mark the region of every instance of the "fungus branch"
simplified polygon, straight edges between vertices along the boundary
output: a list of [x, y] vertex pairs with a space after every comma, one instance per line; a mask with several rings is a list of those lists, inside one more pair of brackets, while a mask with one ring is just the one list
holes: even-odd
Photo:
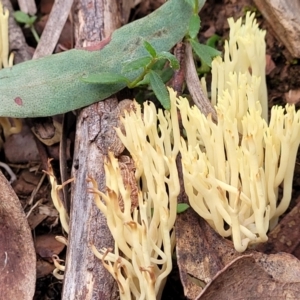
[[[93, 253], [102, 260], [107, 269], [115, 278], [119, 287], [121, 299], [160, 299], [166, 276], [170, 273], [172, 266], [171, 258], [174, 245], [174, 235], [173, 228], [176, 216], [177, 197], [179, 193], [179, 183], [175, 159], [178, 152], [178, 142], [174, 144], [174, 133], [176, 133], [179, 142], [179, 127], [177, 122], [172, 128], [172, 120], [177, 119], [176, 106], [172, 108], [171, 112], [157, 112], [153, 103], [147, 102], [144, 106], [144, 112], [142, 116], [140, 105], [135, 104], [135, 112], [125, 113], [125, 117], [121, 119], [124, 126], [124, 135], [119, 128], [116, 129], [120, 138], [130, 153], [135, 165], [135, 177], [138, 190], [138, 205], [132, 209], [132, 190], [130, 186], [124, 184], [118, 161], [110, 152], [105, 165], [106, 183], [107, 189], [105, 193], [98, 190], [96, 183], [93, 179], [89, 179], [93, 186], [90, 190], [94, 193], [97, 206], [106, 216], [108, 225], [115, 241], [115, 249], [101, 249], [99, 253], [92, 245]], [[120, 206], [119, 197], [122, 196], [124, 209]]]
[[59, 216], [62, 227], [67, 234], [69, 233], [69, 217], [62, 200], [61, 199], [59, 195], [59, 191], [67, 184], [73, 181], [75, 179], [73, 178], [72, 178], [68, 180], [61, 185], [58, 184], [55, 176], [53, 172], [53, 169], [51, 165], [51, 160], [53, 159], [48, 159], [48, 171], [43, 171], [49, 176], [49, 180], [51, 184], [51, 197], [54, 205], [59, 214]]
[[[219, 101], [219, 97], [223, 97], [223, 92], [227, 90], [236, 90], [236, 94], [231, 96], [235, 97], [232, 99], [235, 104], [235, 112], [238, 122], [246, 113], [248, 108], [244, 100], [244, 93], [247, 91], [242, 87], [247, 83], [250, 85], [259, 85], [257, 92], [254, 96], [255, 102], [258, 101], [261, 103], [263, 118], [268, 122], [268, 103], [265, 73], [265, 64], [266, 66], [265, 53], [266, 45], [264, 40], [266, 32], [258, 28], [258, 24], [254, 18], [256, 14], [251, 14], [247, 12], [244, 25], [241, 18], [234, 22], [233, 18], [228, 19], [230, 29], [229, 40], [225, 42], [225, 52], [223, 60], [219, 57], [212, 62], [212, 76], [211, 99], [213, 106]], [[260, 84], [256, 81], [259, 80]]]
[[[265, 63], [265, 47], [264, 38], [265, 32], [259, 30], [253, 15], [247, 14], [244, 26], [240, 19], [235, 23], [229, 18], [230, 30], [230, 40], [225, 45], [225, 55], [224, 61], [219, 57], [212, 62], [212, 102], [216, 104], [218, 124], [213, 123], [211, 116], [206, 117], [195, 107], [190, 107], [187, 99], [181, 98], [170, 101], [180, 109], [182, 121], [187, 137], [187, 141], [181, 140], [180, 149], [182, 160], [185, 189], [191, 205], [199, 215], [206, 219], [213, 228], [224, 237], [231, 236], [236, 250], [243, 252], [249, 244], [267, 241], [267, 230], [276, 223], [278, 218], [288, 207], [291, 198], [292, 186], [292, 181], [297, 151], [300, 141], [300, 111], [296, 112], [294, 106], [278, 107], [273, 107], [269, 126], [267, 122], [266, 111], [267, 103], [264, 71]], [[283, 199], [278, 200], [278, 188], [283, 183]], [[171, 98], [174, 93], [170, 92]]]
[[[249, 112], [242, 120], [242, 133], [240, 142], [236, 119], [230, 119], [230, 113], [217, 105], [218, 125], [214, 124], [210, 118], [205, 118], [198, 109], [189, 107], [187, 99], [179, 98], [177, 104], [182, 116], [183, 123], [187, 136], [187, 141], [181, 139], [181, 151], [185, 187], [191, 206], [204, 218], [223, 236], [232, 236], [235, 247], [238, 251], [244, 251], [249, 243], [263, 242], [267, 240], [267, 232], [269, 228], [269, 222], [276, 222], [277, 218], [287, 209], [291, 198], [292, 182], [296, 156], [300, 140], [300, 111], [296, 112], [294, 106], [287, 105], [285, 109], [274, 106], [271, 112], [271, 121], [268, 127], [257, 111]], [[283, 182], [283, 197], [277, 204], [278, 188]], [[224, 220], [230, 229], [224, 230]]]

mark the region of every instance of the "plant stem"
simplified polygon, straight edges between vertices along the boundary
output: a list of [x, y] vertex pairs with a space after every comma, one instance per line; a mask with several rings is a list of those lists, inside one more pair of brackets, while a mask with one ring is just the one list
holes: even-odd
[[153, 66], [156, 63], [157, 59], [158, 58], [153, 58], [149, 64], [145, 66], [143, 71], [141, 75], [140, 75], [133, 81], [127, 85], [129, 89], [130, 88], [134, 88], [145, 76]]
[[32, 26], [31, 24], [30, 29], [37, 43], [39, 43], [40, 38], [39, 37], [33, 25]]

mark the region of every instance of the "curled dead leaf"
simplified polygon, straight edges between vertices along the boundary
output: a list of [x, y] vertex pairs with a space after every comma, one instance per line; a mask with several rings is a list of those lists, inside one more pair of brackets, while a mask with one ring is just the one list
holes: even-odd
[[270, 268], [270, 266], [261, 264], [257, 262], [254, 256], [250, 255], [244, 255], [237, 258], [216, 274], [212, 281], [207, 285], [195, 300], [224, 299], [266, 299], [266, 297], [269, 299], [297, 299], [300, 291], [300, 286], [299, 277], [295, 276], [289, 277], [289, 272], [285, 266], [284, 268], [284, 263], [288, 263], [292, 269], [296, 269], [299, 276], [300, 268], [300, 262], [290, 254], [280, 258], [280, 254], [278, 255], [274, 255], [268, 259], [270, 264], [272, 262], [273, 268]]
[[23, 210], [17, 197], [10, 185], [1, 172], [0, 173], [0, 257], [0, 268], [1, 272], [0, 279], [0, 294], [2, 299], [16, 299], [29, 300], [33, 299], [35, 289], [36, 273], [36, 256], [30, 229]]
[[196, 215], [191, 209], [182, 214], [178, 215], [176, 224], [177, 254], [177, 260], [185, 295], [189, 299], [221, 299], [261, 299], [267, 296], [271, 298], [282, 299], [297, 299], [297, 295], [300, 291], [300, 261], [292, 255], [285, 253], [271, 254], [269, 255], [251, 250], [244, 251], [244, 256], [234, 250], [232, 242], [219, 236], [204, 220]]

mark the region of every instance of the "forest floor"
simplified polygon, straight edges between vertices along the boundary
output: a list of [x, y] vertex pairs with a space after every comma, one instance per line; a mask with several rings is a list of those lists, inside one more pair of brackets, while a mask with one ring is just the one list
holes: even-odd
[[[62, 235], [62, 229], [58, 221], [57, 215], [51, 201], [50, 193], [51, 187], [41, 170], [38, 147], [33, 146], [34, 141], [28, 126], [24, 125], [22, 133], [5, 141], [1, 160], [8, 163], [16, 174], [18, 178], [12, 185], [27, 214], [31, 206], [39, 201], [39, 209], [33, 209], [29, 214], [28, 219], [34, 238], [37, 257], [37, 280], [35, 300], [48, 299], [60, 299], [62, 285], [62, 281], [55, 278], [52, 274], [53, 268], [52, 254], [57, 254], [63, 260], [67, 252], [64, 245], [55, 240], [55, 235]], [[270, 25], [256, 8], [252, 0], [231, 1], [227, 0], [208, 0], [200, 13], [201, 21], [201, 31], [199, 37], [200, 42], [205, 43], [208, 38], [215, 33], [221, 37], [217, 47], [222, 52], [225, 39], [228, 39], [229, 28], [227, 19], [231, 17], [235, 19], [245, 16], [245, 12], [249, 10], [255, 12], [260, 28], [266, 29], [267, 61], [266, 72], [269, 103], [269, 108], [275, 105], [284, 105], [288, 102], [293, 103], [299, 108], [300, 96], [300, 62], [292, 57], [284, 46], [277, 38]], [[180, 281], [179, 269], [175, 267], [168, 279], [162, 299], [171, 300], [185, 299]], [[299, 203], [300, 187], [300, 156], [298, 155], [295, 167], [292, 200], [286, 215]], [[53, 1], [39, 1], [38, 21], [35, 28], [40, 34], [45, 24]], [[72, 25], [68, 20], [61, 37], [59, 51], [70, 48], [72, 44]], [[290, 248], [286, 247], [282, 251], [290, 253], [300, 259], [300, 247], [297, 243], [300, 239], [299, 229], [293, 237], [293, 244]], [[58, 170], [58, 145], [55, 143], [47, 148], [48, 155], [54, 158], [53, 165], [55, 170]], [[75, 132], [75, 128], [68, 138], [68, 166], [71, 167]], [[291, 234], [288, 226], [281, 226], [280, 236], [287, 236]], [[25, 37], [34, 48], [35, 44], [29, 31], [25, 29]], [[140, 10], [138, 5], [132, 15], [142, 17], [145, 12]], [[260, 249], [266, 253], [273, 253], [272, 249]], [[299, 213], [290, 221], [298, 222]], [[43, 127], [47, 120], [43, 119], [39, 126]], [[272, 247], [277, 250], [276, 241]], [[35, 188], [41, 183], [39, 189]], [[60, 122], [59, 116], [56, 121]], [[42, 208], [44, 214], [40, 213]], [[176, 267], [176, 260], [173, 261]]]

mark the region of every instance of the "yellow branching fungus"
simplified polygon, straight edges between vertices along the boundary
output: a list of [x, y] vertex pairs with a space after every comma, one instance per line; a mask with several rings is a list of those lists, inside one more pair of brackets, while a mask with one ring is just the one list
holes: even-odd
[[[115, 248], [97, 250], [93, 245], [91, 249], [117, 281], [122, 299], [160, 299], [161, 293], [165, 278], [171, 270], [171, 255], [174, 244], [173, 226], [176, 218], [176, 205], [179, 192], [179, 184], [175, 158], [181, 152], [184, 186], [192, 208], [212, 226], [220, 235], [231, 238], [236, 250], [242, 252], [248, 245], [266, 241], [269, 227], [275, 224], [278, 218], [287, 208], [291, 199], [292, 181], [297, 151], [300, 141], [300, 111], [296, 112], [294, 106], [273, 107], [269, 124], [267, 123], [266, 108], [267, 100], [264, 71], [264, 45], [261, 47], [265, 33], [259, 30], [253, 16], [247, 14], [244, 26], [239, 19], [236, 24], [230, 19], [231, 39], [225, 46], [225, 59], [216, 58], [213, 63], [212, 94], [219, 122], [214, 124], [210, 115], [206, 118], [196, 106], [190, 107], [187, 98], [177, 97], [175, 92], [169, 88], [171, 104], [171, 112], [157, 112], [153, 103], [145, 102], [143, 115], [139, 105], [135, 104], [136, 108], [121, 119], [125, 130], [116, 129], [119, 137], [131, 155], [135, 166], [135, 177], [138, 188], [138, 205], [132, 209], [131, 186], [124, 184], [118, 160], [110, 153], [105, 166], [107, 192], [98, 191], [96, 181], [89, 179], [93, 186], [90, 190], [94, 193], [96, 204], [106, 217], [109, 228], [115, 240]], [[179, 110], [186, 138], [180, 136], [177, 108]], [[278, 189], [281, 184], [283, 188], [283, 195], [280, 200]], [[120, 194], [123, 201], [120, 208]]]
[[[258, 90], [255, 99], [261, 103], [263, 119], [268, 120], [268, 106], [267, 91], [265, 77], [265, 68], [266, 64], [265, 53], [266, 45], [264, 40], [266, 32], [258, 28], [254, 13], [247, 12], [244, 25], [241, 18], [234, 22], [233, 18], [228, 19], [230, 29], [229, 40], [225, 42], [225, 49], [224, 60], [220, 57], [216, 58], [212, 64], [212, 76], [211, 99], [213, 106], [219, 101], [219, 97], [223, 97], [224, 91], [233, 89], [231, 95], [236, 106], [236, 116], [238, 121], [247, 113], [247, 106], [244, 102], [244, 94], [246, 91], [240, 84], [247, 84], [251, 86], [259, 84]], [[236, 82], [239, 82], [238, 87]], [[235, 94], [232, 94], [234, 90]]]
[[63, 280], [64, 279], [64, 275], [63, 274], [65, 270], [64, 262], [65, 261], [61, 259], [56, 255], [54, 254], [52, 257], [55, 268], [53, 271], [53, 275], [59, 280]]
[[[93, 253], [102, 260], [107, 269], [114, 277], [118, 283], [121, 299], [160, 299], [162, 290], [167, 276], [172, 268], [171, 258], [174, 245], [174, 233], [173, 228], [176, 217], [177, 197], [179, 193], [179, 183], [175, 159], [178, 152], [179, 140], [179, 130], [178, 121], [172, 125], [171, 114], [173, 115], [172, 120], [177, 120], [176, 108], [174, 105], [171, 112], [157, 112], [153, 103], [148, 102], [144, 104], [144, 112], [142, 116], [140, 105], [136, 105], [135, 112], [126, 113], [122, 121], [124, 125], [124, 135], [119, 128], [117, 131], [119, 136], [131, 155], [136, 167], [135, 175], [138, 188], [138, 206], [132, 209], [131, 189], [129, 185], [125, 186], [121, 174], [118, 160], [110, 153], [105, 166], [107, 193], [100, 192], [95, 181], [90, 179], [93, 185], [91, 190], [94, 194], [96, 204], [106, 217], [108, 226], [115, 240], [115, 249], [103, 249], [99, 252], [92, 246]], [[123, 200], [123, 207], [120, 207], [119, 197], [120, 193]], [[178, 140], [174, 148], [173, 137], [177, 136]], [[123, 252], [123, 257], [119, 254]]]
[[1, 59], [0, 68], [1, 69], [3, 65], [3, 68], [13, 65], [9, 65], [9, 58], [8, 60], [9, 54], [9, 50], [8, 31], [8, 23], [9, 11], [5, 8], [3, 8], [1, 1], [0, 4], [0, 61]]
[[48, 159], [48, 172], [44, 171], [49, 177], [49, 178], [51, 185], [51, 196], [54, 206], [58, 212], [60, 220], [62, 227], [66, 233], [69, 233], [69, 217], [64, 205], [59, 195], [60, 190], [62, 190], [65, 185], [73, 181], [74, 180], [73, 178], [68, 180], [61, 185], [58, 184], [55, 176], [53, 172], [53, 169], [51, 165], [51, 160], [53, 159]]
[[[12, 52], [9, 57], [9, 54], [8, 22], [9, 12], [7, 9], [3, 7], [0, 0], [0, 69], [13, 66], [13, 61], [14, 55]], [[5, 117], [0, 117], [0, 124], [3, 129], [3, 133], [5, 138], [12, 134], [19, 133], [22, 128], [22, 122], [18, 119], [13, 119], [14, 126], [13, 127], [9, 119]]]
[[[275, 223], [277, 219], [287, 208], [291, 199], [292, 181], [297, 151], [300, 141], [300, 112], [296, 112], [294, 106], [287, 105], [285, 109], [280, 107], [273, 107], [271, 114], [271, 119], [269, 127], [258, 111], [249, 111], [242, 119], [242, 132], [240, 136], [236, 119], [231, 117], [230, 113], [217, 105], [218, 122], [217, 126], [210, 117], [206, 118], [196, 107], [190, 107], [187, 99], [181, 98], [176, 101], [181, 114], [183, 125], [187, 135], [187, 142], [182, 139], [180, 151], [182, 155], [182, 160], [185, 189], [191, 205], [199, 215], [208, 221], [211, 226], [215, 228], [218, 233], [226, 237], [231, 236], [237, 251], [244, 251], [249, 244], [266, 241], [270, 221]], [[278, 188], [283, 182], [283, 197], [278, 203]]]
[[[68, 184], [74, 180], [74, 178], [72, 178], [60, 185], [57, 182], [57, 178], [55, 177], [51, 163], [52, 159], [48, 159], [48, 171], [43, 171], [48, 175], [51, 186], [51, 195], [52, 201], [54, 206], [58, 212], [61, 225], [64, 231], [69, 235], [69, 216], [63, 203], [60, 197], [60, 192], [66, 184]], [[53, 275], [59, 280], [63, 280], [64, 276], [65, 266], [60, 263], [65, 261], [61, 260], [56, 254], [52, 257], [55, 267], [53, 271]], [[68, 242], [66, 238], [62, 236], [55, 236], [56, 240], [66, 245], [66, 247]]]
[[[216, 229], [218, 233], [225, 237], [231, 236], [236, 250], [243, 252], [249, 244], [267, 241], [267, 230], [276, 224], [278, 218], [287, 208], [291, 199], [292, 181], [297, 151], [300, 141], [300, 112], [296, 112], [294, 106], [278, 107], [273, 107], [269, 126], [267, 122], [267, 98], [265, 78], [265, 52], [264, 31], [259, 30], [253, 14], [246, 13], [245, 25], [240, 18], [235, 24], [234, 19], [229, 19], [230, 30], [229, 41], [225, 43], [225, 50], [224, 61], [219, 57], [212, 62], [212, 86], [211, 91], [212, 101], [216, 106], [218, 118], [218, 124], [213, 123], [210, 117], [206, 118], [197, 108], [189, 106], [187, 100], [182, 98], [176, 100], [187, 136], [187, 141], [182, 140], [180, 149], [182, 156], [182, 161], [185, 187], [191, 206]], [[278, 187], [283, 184], [283, 198], [278, 200]]]
[[[19, 133], [22, 129], [22, 121], [19, 119], [14, 118], [12, 119], [5, 117], [0, 117], [0, 124], [2, 128], [4, 137], [6, 140], [10, 135]], [[12, 122], [14, 123], [12, 126]]]

